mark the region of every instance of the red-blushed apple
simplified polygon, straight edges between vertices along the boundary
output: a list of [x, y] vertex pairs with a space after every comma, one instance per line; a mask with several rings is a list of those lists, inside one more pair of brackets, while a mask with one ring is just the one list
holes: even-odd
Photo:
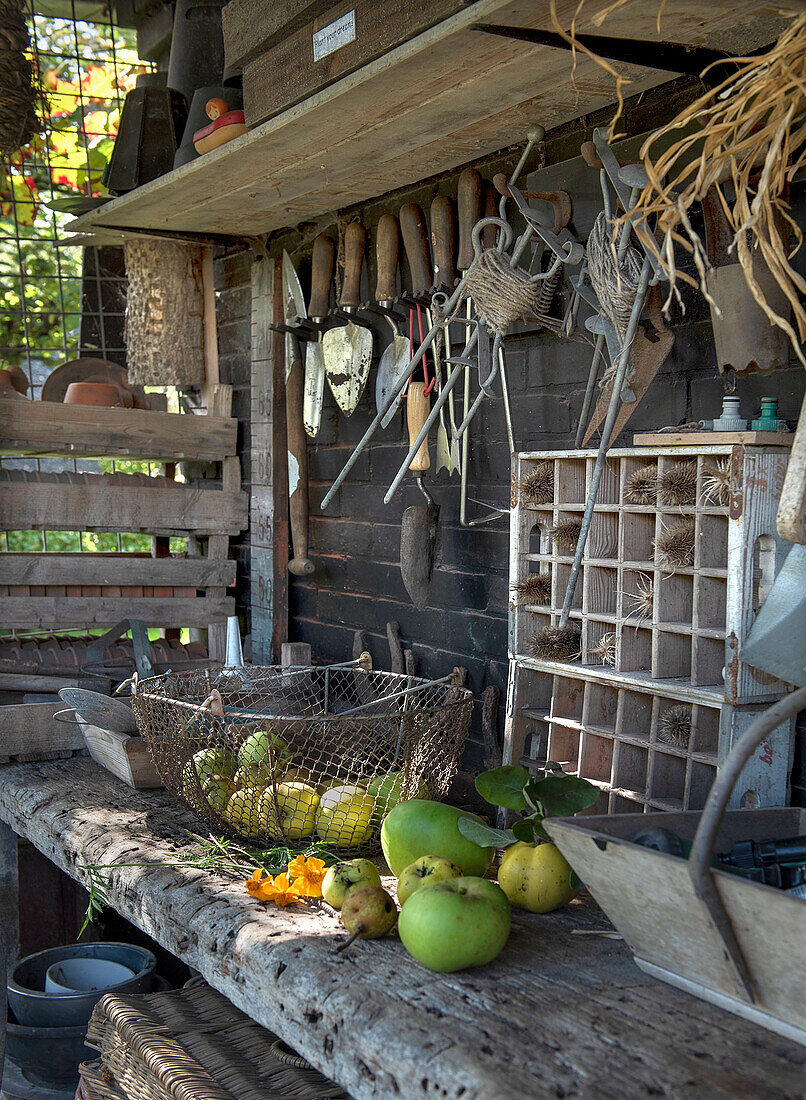
[[400, 912], [398, 927], [400, 938], [409, 953], [430, 970], [446, 973], [487, 964], [499, 954], [507, 940], [510, 928], [510, 905], [504, 893], [497, 884], [481, 878], [467, 876], [424, 885], [407, 899]]
[[414, 892], [429, 883], [441, 881], [452, 878], [462, 877], [463, 871], [458, 865], [447, 859], [437, 856], [427, 855], [421, 857], [404, 869], [398, 880], [397, 893], [399, 903], [403, 905]]

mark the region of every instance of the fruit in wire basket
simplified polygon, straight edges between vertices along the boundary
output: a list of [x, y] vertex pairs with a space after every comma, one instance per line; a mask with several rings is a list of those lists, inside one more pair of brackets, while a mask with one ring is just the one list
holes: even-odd
[[381, 887], [381, 877], [375, 864], [367, 858], [357, 858], [352, 860], [337, 863], [328, 868], [322, 883], [322, 898], [335, 909], [341, 909], [349, 892], [358, 885], [367, 884]]
[[218, 814], [223, 816], [226, 808], [231, 798], [239, 788], [234, 780], [226, 776], [215, 775], [202, 783], [202, 789], [207, 802], [211, 809]]
[[393, 874], [399, 876], [405, 868], [424, 855], [440, 856], [457, 864], [465, 875], [483, 875], [491, 863], [496, 850], [491, 847], [482, 847], [464, 837], [457, 828], [460, 818], [469, 818], [484, 824], [483, 819], [474, 814], [443, 803], [418, 799], [412, 799], [400, 803], [392, 808], [384, 820], [381, 829], [381, 841], [384, 855]]
[[397, 908], [391, 896], [380, 886], [365, 883], [354, 887], [350, 890], [341, 911], [342, 922], [346, 930], [359, 938], [366, 939], [375, 939], [387, 934], [395, 924], [398, 916]]
[[374, 829], [374, 800], [364, 788], [352, 785], [343, 785], [329, 789], [322, 795], [316, 820], [316, 831], [321, 839], [341, 848], [357, 847], [369, 841]]
[[503, 855], [498, 875], [499, 884], [512, 904], [535, 913], [547, 913], [570, 903], [578, 891], [572, 885], [572, 869], [555, 845], [548, 843], [532, 844], [520, 841], [506, 849]]
[[411, 778], [398, 771], [373, 778], [367, 785], [367, 791], [375, 800], [376, 815], [380, 817], [387, 813], [390, 809], [401, 801], [408, 798], [419, 798], [428, 799], [431, 795], [426, 785], [422, 780], [418, 781], [414, 790]]
[[506, 943], [509, 934], [511, 918], [509, 901], [501, 888], [494, 883], [479, 877], [469, 876], [449, 879], [425, 885], [411, 896], [402, 907], [399, 919], [399, 935], [408, 952], [425, 966], [437, 972], [446, 973], [487, 964], [498, 955]]
[[421, 857], [404, 869], [399, 878], [397, 889], [398, 900], [402, 906], [414, 892], [427, 884], [454, 878], [462, 877], [463, 871], [458, 865], [447, 859], [437, 856], [427, 855]]
[[275, 787], [269, 786], [263, 791], [259, 804], [258, 816], [260, 830], [276, 837], [283, 836], [290, 840], [299, 840], [312, 835], [315, 827], [318, 807], [320, 800], [314, 788], [302, 782], [282, 782]]
[[243, 742], [238, 751], [238, 770], [244, 769], [245, 776], [251, 774], [256, 777], [267, 775], [269, 781], [275, 776], [280, 774], [291, 757], [291, 752], [285, 740], [277, 734], [267, 730], [260, 730], [249, 735]]
[[211, 746], [198, 751], [184, 763], [182, 774], [182, 787], [184, 796], [193, 806], [199, 803], [199, 785], [203, 788], [216, 776], [230, 777], [235, 769], [235, 759], [232, 753], [223, 748]]
[[262, 830], [260, 822], [259, 805], [264, 792], [264, 788], [258, 787], [247, 787], [236, 791], [231, 797], [224, 810], [223, 815], [235, 831], [254, 839], [259, 836]]

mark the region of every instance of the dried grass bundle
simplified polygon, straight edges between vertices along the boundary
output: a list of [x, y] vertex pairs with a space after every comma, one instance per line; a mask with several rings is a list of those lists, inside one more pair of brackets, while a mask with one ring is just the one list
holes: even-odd
[[520, 480], [519, 487], [521, 497], [524, 502], [536, 505], [552, 503], [554, 495], [554, 464], [548, 460], [537, 463], [532, 471]]
[[695, 525], [693, 519], [687, 519], [671, 525], [654, 540], [655, 547], [660, 564], [663, 569], [672, 572], [678, 568], [691, 565], [693, 561], [695, 542]]
[[668, 709], [659, 716], [657, 734], [658, 740], [682, 748], [688, 748], [692, 726], [690, 708], [684, 705], [680, 705]]
[[630, 503], [642, 505], [650, 505], [655, 503], [658, 489], [657, 478], [657, 467], [653, 465], [646, 465], [636, 470], [628, 477], [626, 485], [626, 497]]
[[676, 506], [694, 504], [696, 500], [697, 469], [695, 461], [676, 463], [665, 471], [658, 479], [658, 499], [661, 504], [667, 506]]
[[593, 656], [597, 656], [603, 665], [615, 666], [616, 660], [616, 634], [613, 632], [607, 632], [601, 636], [596, 646], [591, 648], [589, 652]]
[[569, 623], [566, 627], [546, 627], [532, 635], [529, 645], [531, 655], [537, 659], [558, 661], [574, 659], [581, 653], [581, 629]]
[[718, 505], [725, 506], [729, 505], [731, 493], [731, 468], [730, 459], [722, 459], [713, 464], [709, 464], [704, 467], [703, 472], [701, 496], [703, 500], [711, 502]]
[[640, 573], [636, 579], [636, 592], [625, 592], [625, 596], [635, 604], [627, 617], [628, 619], [634, 617], [639, 620], [651, 619], [653, 615], [654, 603], [654, 582], [653, 577], [645, 573]]
[[0, 0], [0, 156], [10, 156], [29, 143], [36, 133], [41, 132], [42, 125], [36, 109], [41, 92], [39, 76], [31, 56], [31, 43], [25, 19], [25, 9], [21, 0]]
[[523, 604], [543, 606], [550, 604], [551, 596], [551, 580], [550, 575], [543, 573], [532, 573], [512, 586], [519, 602]]
[[582, 527], [580, 520], [564, 518], [559, 520], [549, 528], [549, 535], [558, 548], [573, 553], [576, 549]]

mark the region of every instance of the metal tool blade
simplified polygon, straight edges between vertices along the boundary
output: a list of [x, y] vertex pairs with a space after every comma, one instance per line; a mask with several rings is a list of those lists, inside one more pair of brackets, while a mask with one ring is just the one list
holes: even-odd
[[[379, 414], [385, 406], [395, 382], [405, 368], [411, 357], [411, 347], [409, 339], [396, 333], [393, 339], [387, 346], [382, 355], [376, 372], [375, 395], [377, 409]], [[398, 395], [396, 400], [382, 420], [381, 427], [386, 428], [399, 408], [402, 395], [402, 390]]]
[[325, 374], [328, 384], [339, 407], [346, 416], [350, 416], [359, 402], [368, 378], [372, 352], [372, 335], [369, 329], [351, 323], [343, 327], [328, 330], [324, 335], [322, 343]]
[[753, 624], [749, 635], [740, 652], [741, 658], [755, 667], [801, 687], [806, 686], [806, 595], [806, 546], [797, 544], [792, 546]]
[[307, 313], [304, 298], [297, 274], [289, 255], [285, 250], [282, 257], [282, 268], [284, 303], [284, 312], [286, 324], [292, 325], [301, 320], [307, 319]]
[[317, 342], [309, 341], [306, 347], [305, 369], [303, 403], [303, 422], [306, 434], [311, 438], [316, 438], [320, 429], [322, 404], [325, 376], [325, 369], [321, 337]]
[[401, 525], [400, 556], [401, 576], [405, 587], [416, 608], [421, 611], [427, 606], [432, 578], [439, 511], [439, 506], [432, 502], [426, 505], [410, 506], [404, 510]]

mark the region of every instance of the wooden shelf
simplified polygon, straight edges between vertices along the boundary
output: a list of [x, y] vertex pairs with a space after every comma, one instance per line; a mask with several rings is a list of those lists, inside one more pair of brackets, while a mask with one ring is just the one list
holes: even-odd
[[[94, 232], [105, 229], [254, 237], [393, 191], [523, 141], [529, 124], [538, 122], [548, 130], [614, 102], [614, 79], [579, 53], [573, 80], [569, 53], [470, 30], [475, 22], [552, 29], [548, 4], [521, 0], [477, 0], [462, 11], [228, 144], [72, 222], [67, 231]], [[722, 47], [737, 54], [773, 41], [786, 21], [771, 17], [769, 4], [753, 0], [712, 0], [705, 11], [698, 0], [667, 0], [659, 36], [656, 4], [631, 5], [609, 17], [604, 33], [648, 40], [672, 36], [678, 42]], [[630, 95], [672, 79], [670, 73], [634, 65], [614, 66], [630, 78]], [[578, 0], [558, 0], [558, 13], [565, 26], [570, 24]], [[590, 19], [580, 19], [578, 29], [597, 32]]]

